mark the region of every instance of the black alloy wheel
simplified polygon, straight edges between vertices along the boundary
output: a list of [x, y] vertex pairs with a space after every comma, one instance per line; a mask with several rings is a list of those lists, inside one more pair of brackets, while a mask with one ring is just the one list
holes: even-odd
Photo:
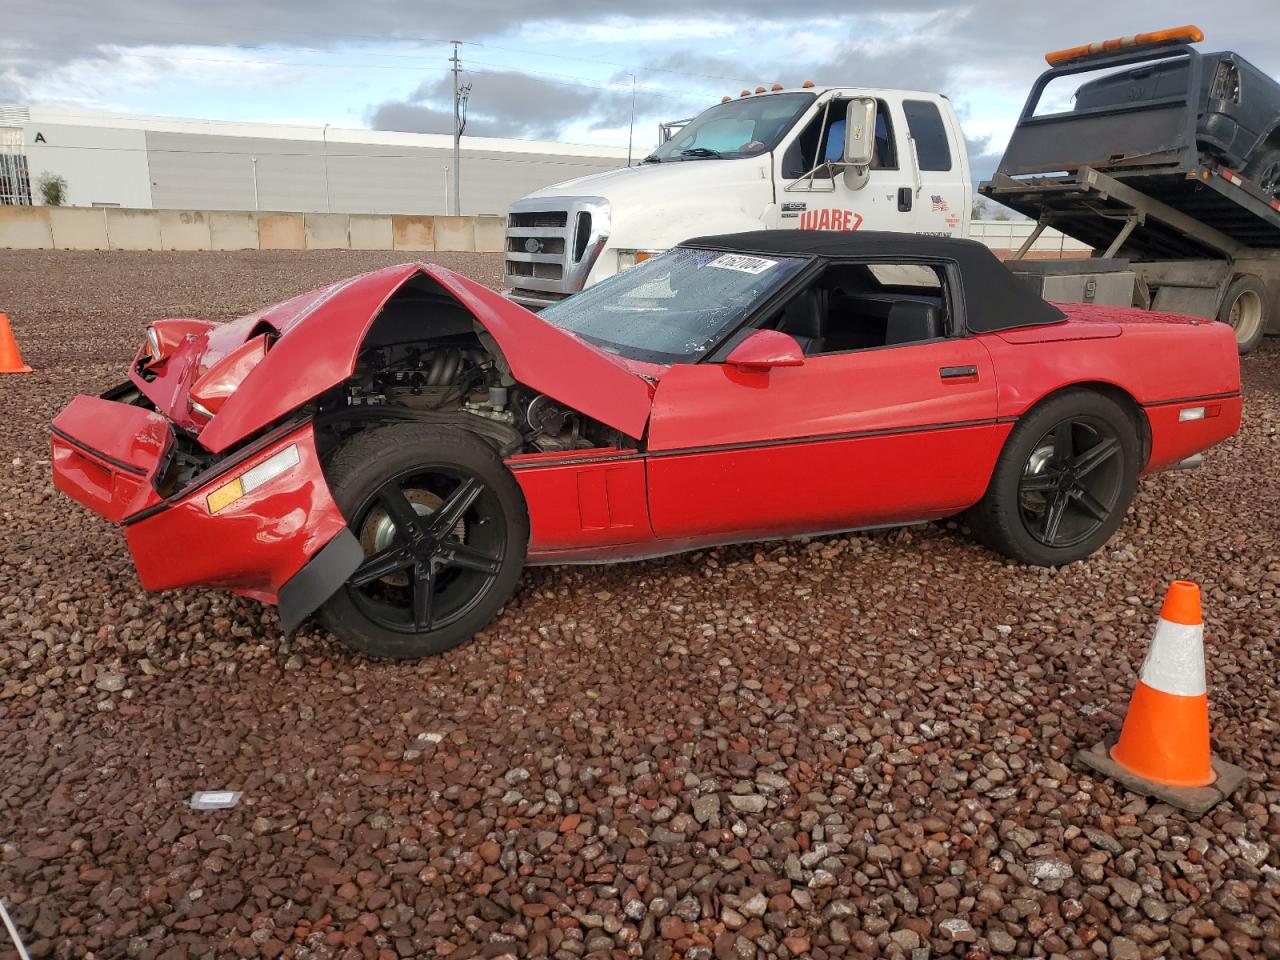
[[356, 527], [367, 557], [345, 586], [356, 604], [372, 620], [391, 630], [418, 633], [449, 626], [472, 609], [484, 596], [501, 572], [505, 541], [500, 505], [481, 479], [452, 466], [439, 465], [390, 478], [376, 491]]
[[520, 487], [495, 450], [485, 440], [462, 429], [404, 423], [367, 429], [345, 442], [330, 459], [326, 471], [333, 497], [364, 550], [365, 559], [321, 611], [326, 626], [348, 646], [375, 656], [407, 659], [443, 652], [467, 640], [490, 621], [510, 596], [522, 570], [528, 545], [529, 519]]
[[1041, 438], [1027, 459], [1018, 487], [1020, 516], [1029, 534], [1050, 549], [1069, 547], [1087, 540], [1109, 521], [1121, 491], [1124, 478], [1120, 441], [1114, 428], [1104, 420], [1094, 417], [1073, 417], [1061, 422]]
[[985, 494], [965, 515], [973, 535], [990, 548], [1020, 562], [1054, 567], [1084, 558], [1103, 546], [1118, 530], [1135, 492], [1142, 453], [1139, 429], [1141, 412], [1116, 398], [1088, 388], [1073, 388], [1044, 399], [1019, 419], [1000, 452]]

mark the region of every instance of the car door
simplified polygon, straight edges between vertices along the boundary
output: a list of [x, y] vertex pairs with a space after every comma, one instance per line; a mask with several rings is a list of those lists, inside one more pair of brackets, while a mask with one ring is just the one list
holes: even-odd
[[852, 187], [840, 170], [821, 169], [812, 178], [806, 175], [823, 161], [839, 161], [843, 153], [846, 114], [851, 98], [837, 96], [819, 105], [816, 114], [805, 124], [800, 124], [789, 142], [775, 153], [778, 178], [777, 228], [787, 229], [843, 231], [882, 230], [912, 232], [918, 228], [912, 211], [914, 179], [910, 162], [905, 153], [907, 142], [901, 118], [894, 116], [887, 101], [877, 99], [874, 158], [862, 182]]
[[978, 338], [962, 337], [807, 357], [802, 365], [751, 372], [723, 362], [672, 367], [659, 382], [650, 421], [647, 466], [651, 521], [656, 535], [664, 539], [719, 537], [746, 539], [892, 524], [947, 516], [973, 504], [983, 495], [1008, 424], [997, 424], [995, 375], [990, 355]]

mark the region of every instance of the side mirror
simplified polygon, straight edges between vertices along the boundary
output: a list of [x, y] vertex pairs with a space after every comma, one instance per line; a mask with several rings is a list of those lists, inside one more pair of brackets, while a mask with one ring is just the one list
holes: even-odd
[[874, 157], [877, 108], [875, 98], [861, 97], [849, 102], [847, 110], [843, 161], [851, 166], [869, 167]]
[[804, 355], [799, 343], [790, 335], [774, 330], [758, 330], [739, 343], [726, 358], [725, 363], [745, 371], [760, 372], [776, 367], [794, 367], [804, 364]]
[[845, 127], [845, 140], [843, 153], [844, 175], [846, 186], [851, 189], [859, 189], [865, 184], [870, 166], [874, 159], [877, 110], [876, 99], [868, 97], [852, 99], [848, 104]]

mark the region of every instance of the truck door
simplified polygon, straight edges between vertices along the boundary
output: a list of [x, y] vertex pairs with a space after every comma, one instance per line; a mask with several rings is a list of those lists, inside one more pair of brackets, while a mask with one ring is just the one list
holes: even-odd
[[903, 99], [901, 106], [909, 147], [913, 154], [908, 163], [916, 178], [913, 202], [915, 225], [912, 232], [943, 236], [965, 236], [969, 214], [970, 191], [966, 166], [963, 160], [963, 143], [956, 143], [951, 134], [956, 125], [949, 126], [937, 103], [931, 100]]
[[[838, 165], [842, 157], [847, 113], [852, 97], [836, 96], [818, 105], [816, 113], [776, 154], [777, 204], [775, 228], [847, 231], [862, 229], [963, 236], [967, 213], [963, 165], [953, 162], [949, 132], [941, 113], [932, 101], [915, 101], [914, 124], [899, 105], [876, 98], [874, 159], [863, 178], [847, 177]], [[917, 169], [915, 155], [924, 147], [930, 170]], [[928, 141], [917, 146], [918, 138], [927, 133]], [[929, 109], [937, 124], [929, 123]], [[914, 125], [921, 133], [911, 133]]]

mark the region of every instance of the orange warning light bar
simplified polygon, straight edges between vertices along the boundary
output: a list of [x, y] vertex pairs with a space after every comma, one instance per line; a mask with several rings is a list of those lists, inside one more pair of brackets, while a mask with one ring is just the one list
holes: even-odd
[[1048, 53], [1045, 57], [1048, 64], [1052, 66], [1094, 55], [1142, 46], [1157, 45], [1176, 42], [1193, 43], [1203, 41], [1204, 35], [1200, 28], [1194, 25], [1186, 25], [1177, 27], [1107, 40], [1078, 46]]

